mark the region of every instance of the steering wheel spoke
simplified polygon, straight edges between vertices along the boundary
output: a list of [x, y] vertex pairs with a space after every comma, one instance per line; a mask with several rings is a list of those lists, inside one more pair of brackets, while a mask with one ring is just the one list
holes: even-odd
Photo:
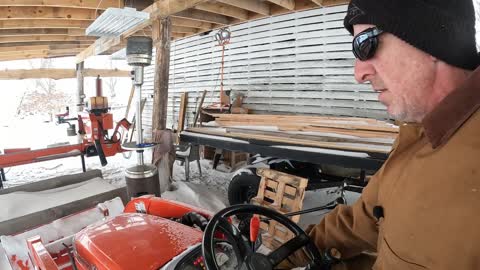
[[274, 267], [291, 255], [296, 251], [306, 245], [309, 241], [309, 237], [305, 234], [300, 234], [281, 245], [281, 246], [273, 251], [267, 256], [270, 262]]
[[[295, 223], [287, 217], [271, 209], [265, 207], [254, 205], [244, 204], [242, 205], [233, 205], [222, 210], [212, 217], [205, 230], [202, 245], [202, 251], [205, 261], [206, 268], [209, 270], [218, 270], [219, 268], [215, 258], [214, 241], [216, 231], [223, 231], [229, 239], [236, 242], [234, 244], [245, 261], [240, 264], [240, 269], [244, 268], [256, 270], [259, 269], [269, 269], [277, 265], [300, 248], [305, 247], [307, 253], [314, 264], [321, 262], [321, 256], [318, 250], [310, 240], [308, 235]], [[248, 239], [244, 238], [239, 230], [226, 219], [237, 214], [250, 215], [257, 214], [276, 221], [284, 226], [296, 236], [282, 245], [267, 256], [254, 252], [250, 244]]]

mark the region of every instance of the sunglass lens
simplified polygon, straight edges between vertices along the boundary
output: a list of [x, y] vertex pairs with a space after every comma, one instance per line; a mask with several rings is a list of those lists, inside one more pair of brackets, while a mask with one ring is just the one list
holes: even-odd
[[371, 32], [372, 29], [368, 29], [355, 36], [352, 45], [352, 50], [356, 58], [362, 61], [365, 61], [373, 57], [377, 48], [378, 42], [378, 35], [379, 33], [372, 35]]

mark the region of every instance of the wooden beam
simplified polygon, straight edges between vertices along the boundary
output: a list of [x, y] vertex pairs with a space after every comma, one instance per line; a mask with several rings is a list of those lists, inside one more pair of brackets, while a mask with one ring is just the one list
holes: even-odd
[[[29, 51], [50, 50], [54, 50], [73, 49], [82, 49], [87, 47], [89, 45], [76, 44], [54, 45], [56, 44], [48, 45], [28, 45], [28, 43], [25, 44], [27, 45], [21, 46], [6, 46], [0, 47], [0, 53], [11, 52], [20, 52], [18, 53]], [[4, 45], [8, 45], [10, 44], [6, 44]]]
[[58, 7], [29, 7], [25, 6], [17, 7], [0, 7], [0, 19], [9, 19], [7, 20], [16, 19], [53, 19], [82, 20], [94, 20], [98, 16], [100, 12], [93, 9], [66, 8]]
[[102, 77], [131, 77], [131, 71], [129, 70], [109, 69], [84, 69], [83, 73], [85, 77], [96, 77], [99, 75]]
[[85, 36], [85, 29], [79, 28], [62, 29], [60, 28], [38, 28], [32, 29], [28, 28], [30, 29], [0, 29], [0, 36], [29, 36], [52, 35], [58, 35], [79, 36]]
[[42, 57], [45, 57], [57, 55], [57, 54], [62, 55], [71, 55], [84, 49], [80, 48], [62, 49], [53, 50], [51, 49], [42, 49], [40, 48], [36, 50], [8, 51], [1, 51], [0, 54], [0, 58], [4, 58], [22, 56], [27, 56], [38, 55]]
[[171, 37], [173, 39], [182, 38], [190, 35], [190, 33], [180, 33], [172, 32]]
[[236, 0], [217, 0], [217, 2], [219, 2], [233, 6], [247, 10], [267, 16], [270, 15], [270, 6], [269, 4], [262, 1], [254, 0], [244, 0], [240, 1]]
[[149, 10], [151, 15], [151, 20], [154, 20], [158, 18], [164, 18], [166, 17], [182, 11], [187, 10], [193, 7], [207, 1], [205, 0], [158, 0], [150, 6], [147, 10]]
[[27, 36], [1, 36], [0, 34], [0, 43], [11, 43], [34, 42], [74, 42], [87, 41], [92, 43], [97, 39], [94, 37], [81, 36], [73, 37], [75, 36], [61, 35], [47, 35], [33, 36], [35, 35]]
[[67, 45], [86, 47], [93, 43], [93, 41], [60, 41], [56, 42], [46, 41], [42, 41], [38, 42], [20, 42], [8, 43], [10, 42], [4, 43], [0, 43], [0, 49], [3, 48], [7, 47], [22, 48], [25, 46], [38, 46], [43, 45], [41, 46], [46, 46], [55, 45], [53, 46], [60, 45], [64, 45], [66, 49], [70, 46]]
[[168, 101], [168, 86], [169, 78], [170, 56], [171, 28], [171, 20], [168, 18], [160, 19], [154, 22], [153, 27], [154, 32], [153, 37], [155, 41], [156, 55], [155, 62], [154, 91], [153, 103], [152, 122], [152, 131], [161, 130], [166, 129], [166, 125]]
[[27, 20], [0, 20], [0, 29], [23, 29], [28, 28], [26, 29], [37, 28], [86, 28], [94, 21], [90, 20], [69, 20], [47, 19], [31, 19]]
[[295, 1], [293, 0], [267, 0], [270, 2], [275, 4], [288, 10], [294, 10], [295, 8]]
[[9, 7], [31, 6], [60, 7], [72, 8], [95, 9], [99, 9], [103, 10], [109, 7], [123, 7], [123, 0], [40, 0], [0, 0], [0, 6]]
[[214, 26], [211, 23], [203, 22], [195, 20], [188, 19], [179, 17], [171, 16], [171, 21], [173, 26], [179, 26], [196, 28], [203, 29], [210, 29]]
[[347, 4], [351, 1], [345, 0], [310, 0], [314, 3], [319, 6], [324, 7], [333, 6], [338, 5]]
[[[37, 79], [42, 78], [58, 79], [73, 78], [77, 78], [77, 71], [74, 69], [17, 69], [15, 70], [0, 70], [0, 79], [5, 80]], [[83, 69], [83, 77], [96, 77], [99, 75], [102, 77], [129, 77], [131, 72], [127, 70], [109, 69]]]
[[197, 33], [199, 29], [190, 27], [176, 26], [172, 26], [172, 32], [181, 33], [193, 33], [191, 34]]
[[79, 49], [72, 49], [70, 50], [59, 50], [55, 51], [47, 50], [38, 51], [34, 51], [19, 53], [12, 53], [4, 54], [0, 55], [0, 61], [22, 60], [26, 59], [43, 58], [50, 58], [63, 57], [74, 56], [78, 53]]
[[186, 18], [205, 22], [218, 24], [222, 25], [226, 25], [230, 24], [230, 21], [228, 17], [218, 14], [210, 12], [199, 10], [194, 9], [191, 9], [183, 11], [174, 14], [177, 17]]
[[130, 30], [123, 34], [118, 38], [100, 38], [93, 44], [82, 52], [76, 56], [76, 62], [78, 63], [83, 61], [87, 58], [91, 56], [100, 54], [119, 44], [123, 41], [128, 37], [132, 35], [139, 30], [143, 29], [149, 25], [155, 20], [159, 18], [164, 18], [174, 14], [193, 7], [207, 0], [159, 0], [143, 10], [150, 13], [150, 20]]
[[201, 10], [214, 13], [223, 15], [235, 18], [242, 20], [248, 20], [249, 16], [248, 11], [243, 9], [228, 5], [220, 3], [213, 3], [205, 2], [195, 6], [195, 9]]

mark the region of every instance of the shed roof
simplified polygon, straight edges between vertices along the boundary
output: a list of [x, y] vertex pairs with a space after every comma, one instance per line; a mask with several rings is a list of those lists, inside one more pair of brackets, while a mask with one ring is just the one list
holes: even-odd
[[[133, 35], [152, 35], [152, 22], [160, 18], [171, 16], [172, 26], [172, 38], [176, 39], [190, 36], [218, 28], [264, 17], [308, 9], [341, 4], [345, 4], [348, 0], [208, 0], [161, 0], [157, 1], [147, 0], [126, 1], [127, 5], [150, 13], [150, 21], [117, 38], [98, 38], [85, 35], [85, 29], [106, 9], [110, 7], [124, 7], [125, 0], [0, 0], [0, 61], [36, 58], [46, 58], [66, 56], [77, 56], [77, 62], [81, 62], [90, 56], [101, 54], [110, 54], [124, 47], [126, 37]], [[128, 5], [131, 1], [135, 5]]]

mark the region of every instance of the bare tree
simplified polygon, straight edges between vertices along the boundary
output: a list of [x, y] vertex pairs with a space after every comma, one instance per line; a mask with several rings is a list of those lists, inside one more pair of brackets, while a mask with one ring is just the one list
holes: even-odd
[[[115, 91], [117, 83], [118, 83], [118, 78], [116, 77], [110, 77], [106, 79], [105, 82], [108, 88], [109, 92], [109, 98], [113, 103], [115, 96], [116, 98], [116, 91]], [[110, 58], [109, 63], [109, 65], [110, 69], [114, 69], [113, 61]]]
[[[66, 104], [72, 103], [71, 97], [65, 93], [57, 90], [55, 80], [46, 78], [44, 79], [35, 79], [32, 88], [28, 89], [19, 107], [19, 111], [24, 114], [29, 114], [31, 115], [39, 113], [47, 113], [50, 117], [50, 121], [53, 121], [54, 115], [65, 109]], [[40, 59], [40, 68], [52, 68], [53, 64], [52, 59]], [[30, 66], [35, 69], [35, 64], [30, 61]]]

